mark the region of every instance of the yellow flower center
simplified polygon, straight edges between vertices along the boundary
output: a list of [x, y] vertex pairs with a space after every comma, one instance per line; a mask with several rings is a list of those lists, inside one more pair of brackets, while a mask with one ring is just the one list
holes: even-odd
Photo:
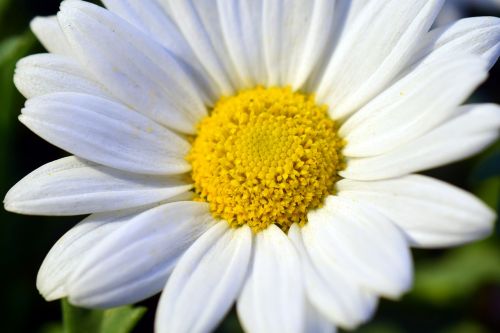
[[209, 116], [202, 120], [198, 128], [198, 133], [187, 159], [192, 164], [192, 177], [198, 199], [209, 203], [213, 215], [229, 222], [231, 226], [236, 227], [247, 224], [255, 232], [261, 231], [270, 225], [275, 224], [286, 231], [293, 223], [306, 224], [308, 210], [320, 207], [325, 197], [332, 193], [334, 185], [338, 178], [338, 172], [344, 165], [341, 151], [343, 144], [337, 133], [337, 125], [327, 116], [327, 106], [318, 106], [312, 96], [292, 92], [289, 88], [259, 88], [242, 91], [234, 96], [220, 99]]

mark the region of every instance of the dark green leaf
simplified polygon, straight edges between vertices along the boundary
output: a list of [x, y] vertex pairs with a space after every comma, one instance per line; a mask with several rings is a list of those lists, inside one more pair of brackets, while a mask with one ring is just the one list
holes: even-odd
[[0, 20], [2, 19], [9, 4], [10, 4], [11, 0], [0, 0]]
[[455, 249], [450, 252], [440, 260], [433, 260], [419, 264], [415, 277], [415, 284], [412, 296], [437, 305], [445, 305], [464, 298], [473, 293], [484, 283], [489, 282], [500, 282], [500, 250], [496, 245], [494, 240], [490, 239], [482, 242]]
[[398, 327], [394, 324], [390, 323], [368, 323], [367, 325], [362, 327], [355, 331], [358, 333], [402, 333], [403, 331]]
[[446, 329], [441, 332], [444, 333], [488, 333], [488, 330], [487, 330], [480, 325], [480, 324], [472, 322], [463, 322]]
[[65, 299], [62, 302], [64, 333], [73, 333], [100, 332], [101, 325], [103, 317], [103, 311], [99, 310], [92, 310], [84, 309], [73, 306]]
[[6, 39], [0, 42], [0, 68], [2, 69], [0, 72], [0, 100], [2, 101], [0, 115], [0, 129], [3, 134], [7, 130], [8, 124], [13, 112], [13, 101], [16, 96], [19, 96], [13, 84], [13, 77], [15, 66], [18, 60], [28, 54], [35, 44], [36, 40], [34, 36], [30, 31], [26, 31], [24, 34]]
[[493, 209], [498, 210], [498, 206], [500, 202], [500, 177], [494, 177], [486, 180], [479, 184], [475, 190], [474, 193]]
[[472, 184], [476, 184], [481, 182], [492, 177], [500, 176], [500, 141], [498, 141], [488, 149], [482, 154], [480, 159], [476, 166], [473, 170], [470, 179]]
[[39, 333], [64, 333], [64, 329], [61, 323], [47, 323], [49, 324], [45, 324], [40, 330]]
[[111, 309], [104, 312], [101, 333], [127, 333], [131, 331], [142, 317], [146, 311], [146, 308], [142, 307], [138, 307], [134, 308], [130, 306], [125, 306], [119, 308]]
[[125, 306], [117, 308], [104, 310], [96, 310], [84, 309], [73, 306], [66, 300], [62, 300], [64, 333], [86, 333], [90, 332], [101, 333], [129, 333], [134, 327], [147, 309], [140, 307]]

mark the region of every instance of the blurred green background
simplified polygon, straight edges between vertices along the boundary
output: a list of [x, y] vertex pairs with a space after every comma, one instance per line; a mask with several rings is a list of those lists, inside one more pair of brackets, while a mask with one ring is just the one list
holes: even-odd
[[[455, 249], [414, 251], [416, 277], [414, 289], [399, 302], [382, 301], [375, 319], [357, 331], [363, 333], [432, 332], [453, 333], [500, 333], [500, 234], [497, 222], [495, 234], [485, 241]], [[20, 332], [51, 333], [62, 332], [60, 324], [62, 316], [60, 303], [44, 301], [35, 288], [36, 273], [45, 255], [56, 240], [82, 217], [63, 218], [20, 216], [0, 210], [0, 332]], [[33, 16], [55, 14], [58, 8], [60, 0], [0, 0], [0, 192], [2, 196], [20, 179], [34, 169], [66, 154], [34, 135], [16, 120], [24, 100], [11, 83], [16, 61], [26, 55], [44, 51], [27, 27]], [[500, 141], [477, 157], [432, 171], [428, 173], [474, 193], [498, 211], [500, 203]], [[491, 102], [500, 103], [500, 65], [493, 69], [490, 79], [472, 97], [471, 102]], [[157, 298], [153, 298], [142, 303], [148, 310], [133, 332], [151, 332]], [[217, 332], [241, 332], [233, 310]], [[487, 15], [499, 16], [498, 12], [480, 12], [470, 8], [466, 16]]]

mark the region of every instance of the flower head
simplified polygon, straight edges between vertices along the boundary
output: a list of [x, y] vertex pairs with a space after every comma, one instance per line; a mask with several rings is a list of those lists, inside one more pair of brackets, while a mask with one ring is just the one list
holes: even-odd
[[105, 0], [106, 9], [79, 0], [65, 0], [57, 17], [34, 19], [32, 29], [50, 53], [23, 58], [16, 67], [15, 84], [28, 99], [19, 120], [42, 138], [74, 155], [48, 164], [31, 173], [11, 189], [5, 199], [5, 209], [24, 214], [59, 215], [91, 214], [56, 242], [39, 271], [37, 286], [47, 301], [67, 296], [71, 303], [86, 307], [109, 307], [140, 301], [163, 290], [156, 319], [157, 332], [206, 332], [212, 330], [235, 302], [242, 325], [249, 332], [324, 332], [336, 327], [353, 328], [371, 318], [379, 297], [398, 298], [412, 286], [411, 247], [441, 247], [461, 244], [488, 236], [496, 215], [472, 195], [439, 181], [414, 173], [456, 161], [478, 152], [497, 138], [500, 125], [500, 107], [491, 104], [461, 105], [484, 79], [500, 53], [500, 21], [495, 18], [465, 19], [438, 29], [430, 29], [444, 1], [256, 0]]

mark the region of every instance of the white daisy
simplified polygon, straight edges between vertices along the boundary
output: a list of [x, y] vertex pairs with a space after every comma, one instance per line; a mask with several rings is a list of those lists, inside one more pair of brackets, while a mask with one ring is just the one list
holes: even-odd
[[444, 1], [436, 0], [399, 1], [332, 0], [104, 0], [108, 10], [76, 0], [63, 2], [57, 17], [34, 19], [31, 28], [51, 53], [30, 56], [19, 62], [15, 77], [16, 86], [29, 99], [19, 119], [37, 135], [75, 155], [47, 164], [21, 180], [6, 196], [5, 208], [23, 214], [62, 215], [92, 214], [56, 242], [41, 267], [36, 285], [47, 301], [64, 297], [77, 306], [102, 308], [137, 302], [163, 291], [156, 318], [156, 332], [207, 332], [213, 330], [235, 302], [241, 323], [247, 332], [327, 332], [339, 327], [351, 329], [371, 318], [379, 296], [396, 299], [412, 286], [412, 267], [409, 247], [439, 247], [455, 245], [485, 237], [491, 231], [495, 214], [472, 195], [439, 181], [412, 173], [439, 166], [473, 155], [498, 138], [500, 111], [498, 105], [460, 105], [484, 79], [500, 53], [500, 21], [495, 18], [465, 19], [436, 30], [429, 31]]

